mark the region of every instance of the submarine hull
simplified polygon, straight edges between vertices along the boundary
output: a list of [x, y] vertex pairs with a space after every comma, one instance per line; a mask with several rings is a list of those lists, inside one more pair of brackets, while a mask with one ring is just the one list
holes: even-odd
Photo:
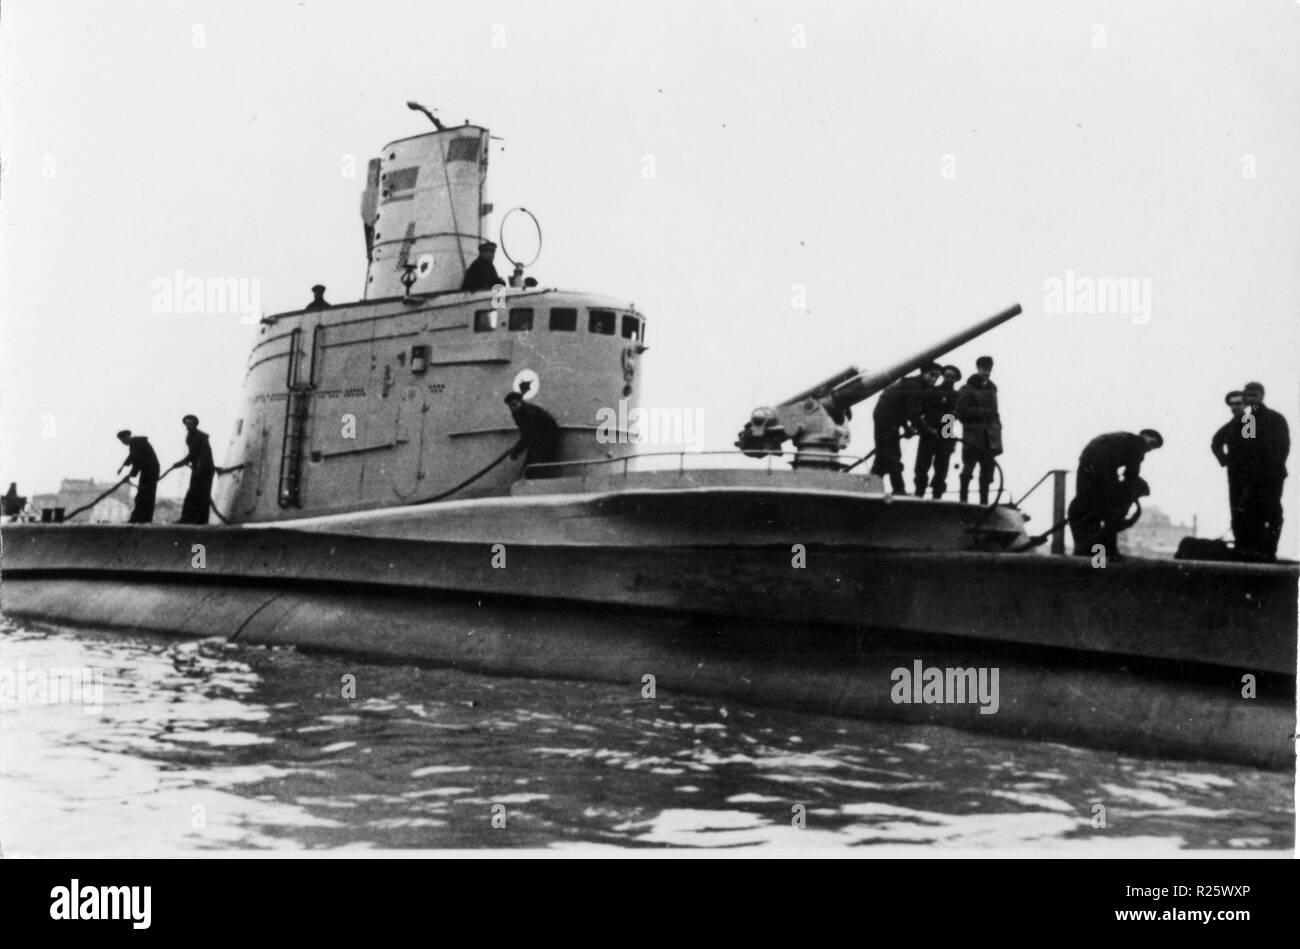
[[[1011, 527], [1012, 514], [941, 502], [825, 497], [814, 491], [769, 498], [759, 489], [697, 488], [679, 491], [549, 494], [313, 519], [292, 527], [17, 526], [5, 532], [3, 606], [10, 615], [61, 622], [311, 648], [358, 656], [440, 664], [493, 674], [586, 679], [623, 683], [639, 697], [652, 675], [655, 688], [852, 716], [946, 725], [1158, 755], [1234, 761], [1271, 768], [1294, 767], [1297, 570], [1282, 566], [1135, 560], [1093, 570], [1088, 560], [973, 549]], [[926, 694], [910, 680], [931, 669], [997, 670], [997, 696]], [[794, 537], [775, 516], [793, 506], [803, 534]], [[919, 537], [932, 539], [931, 549], [904, 548]]]

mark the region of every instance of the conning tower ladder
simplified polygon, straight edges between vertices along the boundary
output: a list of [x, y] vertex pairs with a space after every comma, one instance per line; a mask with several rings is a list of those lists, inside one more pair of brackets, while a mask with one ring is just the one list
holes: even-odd
[[310, 367], [305, 381], [300, 378], [303, 359], [301, 348], [302, 328], [292, 330], [289, 346], [289, 360], [286, 379], [286, 405], [281, 454], [278, 497], [280, 507], [302, 507], [302, 470], [307, 423], [309, 416], [311, 395], [314, 385], [317, 344], [321, 327], [317, 327], [313, 339]]

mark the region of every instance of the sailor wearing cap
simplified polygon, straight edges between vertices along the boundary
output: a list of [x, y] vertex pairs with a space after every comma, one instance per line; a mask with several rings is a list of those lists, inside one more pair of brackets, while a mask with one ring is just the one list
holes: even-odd
[[906, 431], [906, 437], [912, 437], [920, 427], [922, 393], [935, 384], [942, 372], [942, 367], [933, 362], [921, 368], [920, 375], [904, 377], [883, 390], [873, 411], [875, 450], [871, 472], [889, 480], [893, 494], [906, 494], [899, 431]]
[[1217, 463], [1227, 471], [1232, 532], [1240, 548], [1249, 531], [1242, 519], [1241, 491], [1243, 450], [1240, 444], [1243, 430], [1243, 417], [1246, 411], [1243, 391], [1231, 390], [1223, 397], [1232, 414], [1230, 420], [1224, 423], [1214, 434], [1211, 441], [1211, 449]]
[[1265, 388], [1260, 382], [1248, 382], [1242, 389], [1245, 412], [1241, 421], [1242, 436], [1238, 441], [1241, 517], [1242, 534], [1235, 534], [1237, 550], [1249, 558], [1267, 561], [1275, 560], [1283, 522], [1282, 496], [1287, 470], [1285, 465], [1290, 449], [1289, 425], [1281, 414], [1265, 405]]
[[304, 309], [309, 311], [330, 308], [331, 305], [325, 300], [324, 295], [326, 288], [324, 285], [317, 284], [312, 287], [313, 299]]
[[[915, 492], [917, 497], [924, 497], [928, 486], [932, 489], [934, 498], [941, 499], [946, 491], [946, 478], [952, 456], [959, 438], [953, 428], [957, 395], [955, 384], [962, 379], [962, 371], [954, 365], [942, 366], [942, 376], [939, 383], [926, 389], [921, 396], [921, 409], [917, 455], [914, 473]], [[933, 478], [929, 475], [933, 465]]]
[[187, 466], [191, 468], [190, 484], [182, 506], [181, 518], [177, 523], [198, 524], [208, 524], [212, 483], [216, 471], [208, 434], [198, 429], [199, 420], [195, 415], [187, 414], [181, 419], [186, 430], [187, 455], [171, 467]]
[[[559, 458], [561, 430], [555, 419], [550, 413], [526, 399], [520, 391], [510, 391], [504, 400], [520, 431], [520, 438], [511, 451], [511, 458], [515, 459], [526, 453], [525, 465], [554, 463]], [[557, 469], [542, 469], [536, 477], [550, 477]]]
[[1067, 511], [1077, 556], [1092, 556], [1094, 544], [1103, 546], [1110, 561], [1122, 560], [1117, 545], [1117, 535], [1132, 524], [1126, 517], [1134, 500], [1149, 494], [1149, 488], [1140, 476], [1141, 464], [1149, 452], [1163, 446], [1163, 437], [1154, 429], [1142, 429], [1139, 433], [1115, 432], [1096, 437], [1087, 444], [1081, 454], [1076, 479], [1076, 494]]
[[476, 291], [489, 290], [498, 285], [504, 285], [505, 281], [497, 274], [493, 262], [497, 245], [489, 241], [479, 244], [479, 256], [471, 263], [466, 272], [461, 289], [463, 291]]

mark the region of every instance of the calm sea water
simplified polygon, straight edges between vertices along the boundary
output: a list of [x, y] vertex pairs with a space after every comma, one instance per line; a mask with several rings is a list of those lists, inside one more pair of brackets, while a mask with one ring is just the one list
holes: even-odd
[[[84, 705], [12, 700], [0, 708], [0, 844], [9, 855], [181, 855], [230, 850], [677, 847], [878, 848], [910, 844], [931, 855], [961, 849], [1029, 848], [1142, 855], [1192, 848], [1282, 851], [1295, 846], [1292, 776], [1220, 764], [1144, 760], [1056, 744], [1015, 741], [936, 727], [886, 724], [749, 707], [678, 695], [643, 700], [636, 690], [614, 685], [501, 678], [226, 643], [0, 623], [0, 669], [88, 668], [102, 675], [102, 708]], [[1093, 827], [1095, 803], [1105, 804], [1106, 828]], [[343, 697], [345, 675], [355, 676], [356, 698]], [[795, 828], [800, 804], [806, 826]]]

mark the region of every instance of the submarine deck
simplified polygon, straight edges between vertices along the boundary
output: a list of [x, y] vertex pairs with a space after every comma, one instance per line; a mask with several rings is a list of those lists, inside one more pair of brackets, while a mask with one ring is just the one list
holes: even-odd
[[[662, 688], [842, 714], [932, 722], [1139, 751], [1293, 766], [1297, 568], [1284, 566], [1131, 559], [1095, 570], [1088, 559], [970, 550], [980, 518], [1000, 518], [1009, 536], [1024, 536], [1018, 511], [826, 489], [721, 486], [695, 476], [693, 487], [654, 487], [656, 474], [614, 492], [533, 494], [542, 481], [514, 496], [372, 511], [262, 526], [124, 526], [22, 525], [5, 528], [1, 590], [7, 614], [59, 622], [315, 648], [349, 654], [433, 663], [492, 673], [636, 682], [653, 672]], [[984, 716], [972, 706], [895, 704], [890, 671], [921, 661], [941, 667], [1000, 667], [1005, 698], [999, 714]], [[1242, 679], [1258, 680], [1259, 699], [1243, 699]]]
[[[697, 489], [467, 501], [309, 519], [284, 527], [22, 525], [5, 528], [2, 575], [7, 585], [23, 579], [113, 577], [132, 582], [162, 581], [380, 587], [434, 593], [464, 593], [664, 610], [669, 612], [906, 631], [1291, 674], [1295, 674], [1297, 567], [1133, 559], [1095, 570], [1088, 559], [985, 552], [954, 547], [984, 510], [967, 505], [861, 497], [848, 507], [840, 497], [801, 494], [802, 507], [757, 491]], [[924, 524], [909, 517], [934, 517], [946, 508], [949, 518], [931, 523], [932, 548], [893, 546], [901, 536], [924, 536]]]

